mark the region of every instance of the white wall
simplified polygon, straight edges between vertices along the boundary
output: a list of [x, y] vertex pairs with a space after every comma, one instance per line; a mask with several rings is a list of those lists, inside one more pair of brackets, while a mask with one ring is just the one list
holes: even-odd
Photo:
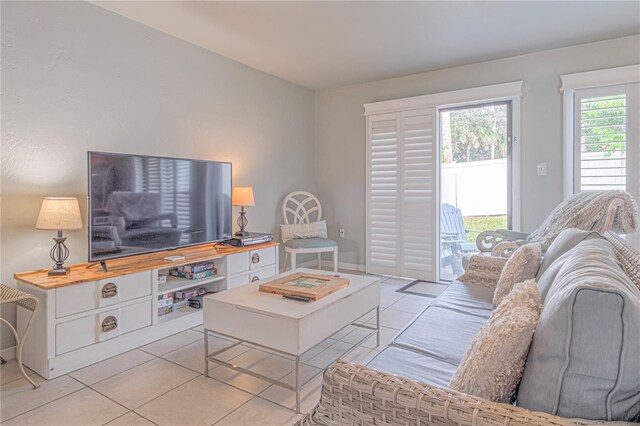
[[[521, 120], [521, 158], [522, 230], [534, 230], [562, 199], [563, 187], [562, 152], [562, 99], [560, 89], [560, 75], [571, 73], [640, 63], [640, 35], [622, 38], [425, 73], [384, 80], [316, 91], [316, 143], [315, 154], [318, 194], [326, 209], [330, 235], [339, 241], [341, 262], [365, 264], [365, 120], [363, 116], [363, 104], [373, 102], [449, 91], [520, 80], [524, 80]], [[536, 177], [537, 162], [548, 162], [548, 177]], [[345, 228], [346, 238], [338, 238], [339, 227]]]
[[[86, 151], [94, 150], [231, 161], [234, 169], [234, 184], [255, 186], [256, 207], [248, 208], [249, 228], [256, 231], [275, 231], [280, 221], [279, 204], [288, 191], [300, 189], [313, 191], [314, 93], [187, 43], [84, 2], [1, 2], [2, 86], [1, 276], [2, 282], [13, 284], [13, 272], [49, 267], [53, 233], [33, 229], [41, 200], [47, 195], [74, 196], [80, 198], [86, 223]], [[87, 261], [86, 230], [69, 233], [70, 263]], [[13, 346], [13, 340], [3, 325], [2, 347]], [[14, 318], [14, 310], [6, 310], [3, 315]]]

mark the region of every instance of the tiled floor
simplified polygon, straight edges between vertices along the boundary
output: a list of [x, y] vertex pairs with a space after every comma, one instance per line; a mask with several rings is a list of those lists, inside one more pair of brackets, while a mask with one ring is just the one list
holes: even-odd
[[[15, 359], [0, 367], [0, 422], [4, 425], [211, 425], [287, 425], [301, 417], [294, 412], [295, 398], [293, 392], [227, 368], [210, 364], [210, 379], [203, 376], [203, 327], [196, 327], [49, 381], [33, 376], [42, 385], [34, 391], [19, 374]], [[324, 369], [338, 358], [364, 363], [372, 358], [419, 312], [430, 303], [432, 299], [395, 292], [410, 281], [390, 278], [381, 283], [381, 347], [375, 348], [375, 336], [370, 337], [348, 354], [343, 355], [367, 334], [352, 325], [328, 339], [303, 356], [302, 381]], [[281, 357], [249, 346], [241, 345], [221, 354], [220, 358], [276, 379], [292, 383], [294, 379], [293, 362]], [[302, 412], [309, 412], [319, 400], [321, 379], [319, 375], [302, 392]], [[209, 337], [210, 350], [225, 347], [229, 342], [219, 338]], [[365, 321], [376, 323], [372, 313]]]

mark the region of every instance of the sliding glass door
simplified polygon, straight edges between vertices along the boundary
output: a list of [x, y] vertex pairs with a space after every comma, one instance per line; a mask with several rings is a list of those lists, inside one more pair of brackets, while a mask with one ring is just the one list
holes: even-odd
[[476, 252], [475, 239], [482, 230], [511, 229], [512, 202], [511, 198], [512, 170], [512, 101], [493, 102], [439, 109], [440, 175], [440, 259], [439, 280], [449, 281], [462, 274], [463, 257]]

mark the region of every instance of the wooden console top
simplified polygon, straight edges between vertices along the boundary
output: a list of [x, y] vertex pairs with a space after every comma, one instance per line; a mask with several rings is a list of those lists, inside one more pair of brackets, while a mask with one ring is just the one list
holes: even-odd
[[[276, 246], [280, 245], [277, 241], [245, 247], [230, 247], [219, 245], [208, 244], [180, 249], [131, 256], [106, 261], [108, 272], [104, 272], [99, 263], [84, 263], [69, 265], [70, 273], [64, 276], [47, 276], [48, 269], [18, 273], [14, 273], [14, 279], [46, 290], [86, 282], [100, 280], [153, 269], [168, 268], [174, 265], [197, 262], [247, 251]], [[167, 256], [184, 256], [186, 259], [176, 262], [170, 262], [163, 259]]]

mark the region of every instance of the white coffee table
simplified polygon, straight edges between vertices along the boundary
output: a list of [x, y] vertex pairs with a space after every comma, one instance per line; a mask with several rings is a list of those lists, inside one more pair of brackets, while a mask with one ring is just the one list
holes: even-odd
[[[218, 293], [209, 295], [204, 298], [204, 314], [205, 376], [208, 376], [209, 361], [226, 366], [293, 391], [296, 395], [296, 411], [300, 413], [300, 391], [317, 375], [300, 384], [300, 358], [309, 350], [330, 336], [350, 325], [354, 325], [372, 330], [356, 344], [354, 348], [374, 333], [377, 333], [377, 345], [379, 345], [379, 315], [380, 293], [378, 278], [347, 274], [339, 274], [350, 280], [350, 286], [317, 301], [303, 302], [286, 299], [278, 295], [258, 292], [259, 281]], [[219, 354], [243, 343], [249, 343], [284, 355], [295, 363], [295, 386], [262, 375], [215, 358]], [[210, 333], [233, 339], [235, 343], [209, 354], [208, 345], [208, 337]], [[376, 326], [372, 326], [356, 321], [372, 311], [376, 311]], [[301, 268], [273, 277], [277, 278], [297, 272], [328, 275], [333, 275], [315, 270]]]

